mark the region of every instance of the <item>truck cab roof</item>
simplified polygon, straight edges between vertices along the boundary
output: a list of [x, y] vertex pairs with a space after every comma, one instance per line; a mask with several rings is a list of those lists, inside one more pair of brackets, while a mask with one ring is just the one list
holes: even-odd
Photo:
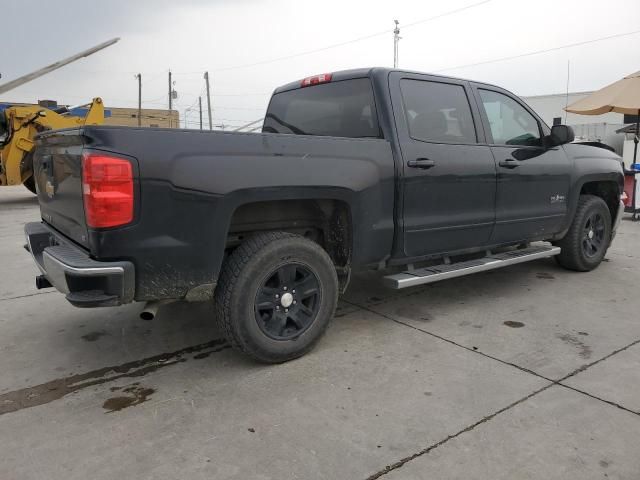
[[[435, 77], [445, 79], [451, 79], [459, 81], [466, 81], [489, 86], [496, 88], [504, 89], [495, 85], [485, 83], [463, 78], [418, 71], [412, 70], [383, 67], [369, 67], [367, 68], [358, 68], [325, 73], [319, 75], [331, 75], [331, 82], [368, 77], [387, 77], [390, 73], [397, 72], [413, 75], [427, 75], [431, 77]], [[298, 89], [303, 87], [303, 81], [320, 76], [318, 75], [314, 75], [285, 84], [276, 88], [272, 94], [275, 94], [291, 90]]]

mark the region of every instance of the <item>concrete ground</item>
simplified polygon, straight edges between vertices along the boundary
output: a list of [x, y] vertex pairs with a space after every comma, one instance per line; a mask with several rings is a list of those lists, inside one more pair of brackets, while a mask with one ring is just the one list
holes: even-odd
[[283, 365], [263, 366], [232, 352], [213, 325], [213, 313], [208, 305], [171, 304], [162, 308], [154, 322], [138, 320], [141, 305], [87, 310], [72, 308], [58, 292], [34, 289], [35, 265], [23, 248], [22, 224], [40, 218], [36, 201], [24, 188], [0, 188], [0, 480], [49, 479], [376, 479], [640, 479], [640, 224], [625, 220], [604, 264], [590, 274], [566, 272], [549, 259], [398, 292], [383, 289], [376, 274], [356, 277], [325, 338], [311, 354]]

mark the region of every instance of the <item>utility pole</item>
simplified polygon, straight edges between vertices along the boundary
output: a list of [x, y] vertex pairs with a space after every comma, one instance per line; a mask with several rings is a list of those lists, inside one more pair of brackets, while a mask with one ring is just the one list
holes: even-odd
[[209, 76], [208, 71], [204, 73], [204, 77], [206, 84], [206, 88], [207, 102], [208, 112], [209, 128], [211, 131], [213, 126], [212, 121], [212, 111], [211, 104], [210, 89]]
[[569, 95], [569, 91], [570, 71], [570, 60], [568, 60], [567, 63], [567, 76], [566, 87], [565, 108], [565, 124], [566, 126], [568, 113], [566, 110], [567, 106], [568, 108]]
[[395, 28], [393, 32], [394, 34], [394, 68], [398, 68], [398, 48], [399, 40], [402, 38], [399, 36], [400, 32], [399, 26], [399, 22], [398, 20], [394, 20], [395, 26]]
[[200, 130], [204, 129], [203, 128], [203, 124], [202, 107], [202, 98], [200, 95], [198, 100], [199, 104], [199, 120]]
[[135, 77], [137, 78], [138, 82], [138, 111], [137, 115], [138, 119], [138, 126], [141, 127], [142, 105], [142, 92], [141, 75], [139, 72]]
[[169, 126], [171, 129], [172, 125], [172, 74], [170, 70], [169, 69], [168, 76], [168, 95], [169, 101], [168, 99], [169, 113], [168, 111], [169, 117]]

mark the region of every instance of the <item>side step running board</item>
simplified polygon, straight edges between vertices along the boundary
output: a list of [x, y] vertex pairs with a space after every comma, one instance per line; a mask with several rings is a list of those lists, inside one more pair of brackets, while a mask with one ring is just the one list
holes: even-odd
[[560, 253], [560, 248], [552, 246], [531, 246], [524, 249], [513, 250], [488, 256], [478, 259], [449, 264], [437, 265], [386, 276], [383, 279], [386, 286], [396, 289], [400, 289], [439, 281], [479, 272], [491, 270], [507, 266], [553, 256]]

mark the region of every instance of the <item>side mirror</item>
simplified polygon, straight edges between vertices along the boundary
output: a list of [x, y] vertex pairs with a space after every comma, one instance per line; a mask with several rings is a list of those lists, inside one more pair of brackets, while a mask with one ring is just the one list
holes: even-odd
[[551, 129], [551, 133], [549, 136], [549, 146], [556, 146], [565, 144], [570, 143], [574, 140], [575, 136], [572, 127], [565, 125], [554, 125]]

